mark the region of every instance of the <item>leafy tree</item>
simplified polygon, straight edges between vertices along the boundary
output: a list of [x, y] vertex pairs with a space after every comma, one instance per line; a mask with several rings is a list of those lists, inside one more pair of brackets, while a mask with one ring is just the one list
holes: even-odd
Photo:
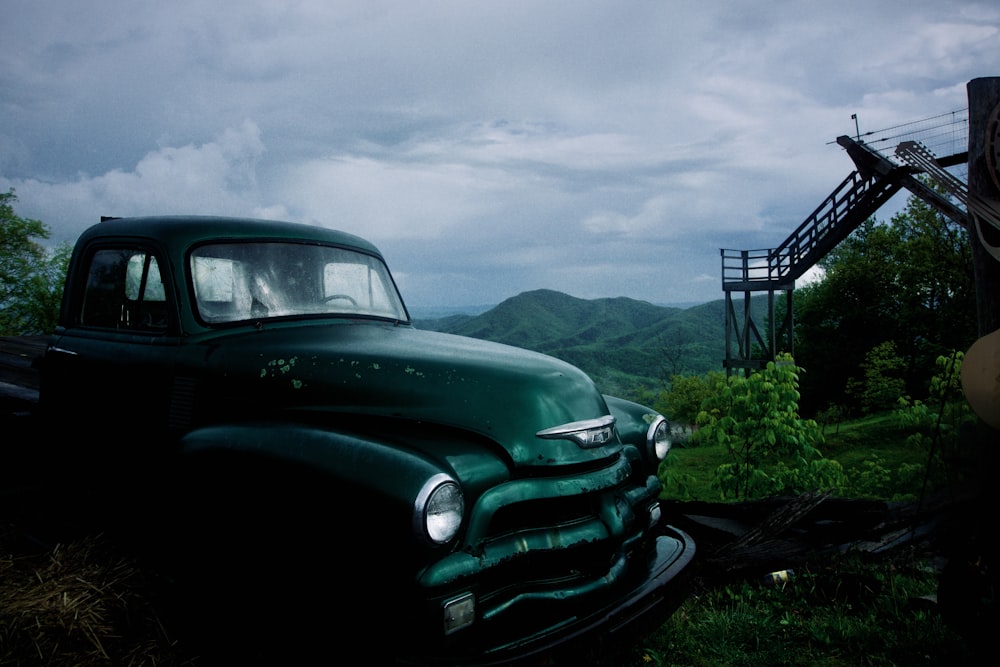
[[811, 377], [804, 380], [803, 390], [807, 398], [804, 406], [814, 412], [819, 405], [838, 401], [843, 396], [848, 379], [856, 374], [867, 351], [893, 333], [885, 330], [898, 320], [890, 295], [894, 281], [892, 248], [896, 242], [891, 228], [869, 220], [831, 251], [821, 264], [826, 272], [824, 280], [795, 292], [796, 340], [796, 357], [810, 368]]
[[15, 214], [13, 205], [17, 199], [13, 189], [0, 194], [0, 335], [27, 335], [49, 333], [54, 330], [71, 248], [68, 244], [63, 244], [51, 253], [39, 242], [49, 238], [50, 232], [41, 221], [22, 218]]
[[835, 429], [834, 433], [839, 433], [841, 422], [844, 416], [844, 410], [842, 406], [838, 404], [830, 404], [816, 413], [816, 418], [820, 424], [825, 436], [827, 426], [833, 424]]
[[702, 408], [702, 404], [719, 388], [725, 384], [725, 374], [721, 371], [711, 371], [704, 375], [675, 375], [671, 376], [669, 389], [664, 392], [661, 398], [654, 406], [673, 421], [689, 425], [694, 425]]
[[892, 409], [896, 404], [900, 396], [905, 393], [905, 384], [901, 376], [904, 362], [896, 353], [896, 344], [890, 340], [877, 345], [868, 352], [862, 365], [863, 379], [852, 378], [848, 380], [846, 391], [849, 396], [853, 396], [863, 412], [868, 413]]
[[[821, 406], [842, 403], [850, 380], [866, 382], [866, 360], [881, 343], [891, 342], [902, 365], [898, 372], [908, 394], [923, 395], [934, 368], [934, 360], [949, 349], [963, 349], [975, 339], [976, 325], [975, 289], [966, 230], [916, 197], [911, 197], [906, 208], [887, 223], [869, 219], [835, 248], [819, 263], [826, 273], [822, 281], [795, 291], [795, 357], [811, 372], [803, 381], [803, 412], [813, 415]], [[861, 410], [864, 393], [855, 386], [848, 409]]]
[[[756, 497], [784, 493], [798, 493], [819, 488], [826, 490], [842, 485], [842, 471], [836, 462], [823, 459], [817, 447], [822, 441], [821, 430], [815, 421], [800, 418], [798, 412], [798, 378], [802, 369], [795, 365], [790, 355], [784, 354], [760, 371], [754, 371], [748, 376], [732, 375], [704, 402], [697, 421], [700, 427], [693, 438], [697, 441], [723, 445], [729, 452], [733, 461], [717, 469], [716, 485], [723, 497]], [[765, 462], [770, 464], [770, 470], [764, 469]]]

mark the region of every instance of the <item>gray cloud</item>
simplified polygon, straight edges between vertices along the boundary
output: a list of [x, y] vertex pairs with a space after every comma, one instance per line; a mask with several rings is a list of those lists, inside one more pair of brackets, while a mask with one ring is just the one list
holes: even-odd
[[373, 239], [387, 255], [411, 306], [494, 303], [528, 289], [552, 288], [585, 298], [622, 295], [657, 302], [720, 299], [719, 248], [766, 248], [778, 244], [854, 167], [833, 138], [854, 132], [854, 112], [865, 132], [965, 107], [965, 83], [978, 76], [994, 76], [1000, 42], [1000, 9], [987, 2], [797, 2], [571, 1], [453, 2], [197, 2], [8, 0], [0, 30], [0, 189], [16, 188], [18, 214], [46, 221], [57, 240], [71, 240], [102, 214], [210, 213], [282, 218], [342, 228]]

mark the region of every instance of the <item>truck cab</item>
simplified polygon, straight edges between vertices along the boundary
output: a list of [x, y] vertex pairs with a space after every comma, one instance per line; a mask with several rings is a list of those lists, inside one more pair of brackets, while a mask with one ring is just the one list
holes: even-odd
[[552, 357], [499, 344], [415, 328], [380, 251], [361, 237], [321, 227], [278, 221], [197, 216], [108, 219], [82, 233], [71, 259], [59, 324], [41, 363], [40, 408], [60, 433], [66, 460], [90, 473], [105, 510], [128, 508], [126, 525], [147, 527], [154, 554], [184, 604], [184, 619], [232, 651], [267, 636], [315, 653], [364, 642], [377, 647], [379, 661], [412, 664], [508, 664], [598, 655], [625, 637], [662, 622], [685, 597], [696, 545], [661, 513], [658, 471], [671, 445], [668, 420], [650, 408], [602, 394], [585, 372]]

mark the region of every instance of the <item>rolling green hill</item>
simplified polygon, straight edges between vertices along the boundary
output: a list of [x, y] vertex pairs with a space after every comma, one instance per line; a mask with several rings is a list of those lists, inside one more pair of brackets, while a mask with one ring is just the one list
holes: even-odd
[[572, 363], [587, 372], [605, 393], [635, 398], [640, 388], [657, 389], [673, 374], [702, 374], [712, 370], [721, 370], [725, 352], [725, 303], [723, 299], [687, 308], [666, 307], [624, 297], [587, 300], [550, 290], [535, 290], [518, 295], [481, 314], [473, 316], [457, 315], [439, 319], [416, 320], [417, 327], [504, 343], [545, 353]]

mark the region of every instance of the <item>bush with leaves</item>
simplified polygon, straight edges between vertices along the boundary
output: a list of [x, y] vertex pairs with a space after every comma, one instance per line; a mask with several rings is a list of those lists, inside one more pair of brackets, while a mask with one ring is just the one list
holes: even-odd
[[976, 422], [976, 417], [965, 397], [961, 385], [961, 369], [965, 354], [954, 350], [950, 355], [939, 356], [936, 360], [937, 371], [930, 381], [927, 401], [915, 400], [907, 396], [899, 397], [897, 415], [901, 426], [916, 430], [907, 440], [915, 447], [920, 447], [928, 452], [929, 462], [936, 459], [941, 464], [936, 467], [928, 466], [927, 483], [940, 482], [945, 475], [950, 482], [958, 482], [961, 471], [948, 468], [947, 461], [960, 461], [962, 457], [960, 436], [963, 428]]
[[798, 378], [802, 369], [795, 365], [791, 356], [786, 354], [768, 363], [765, 369], [743, 376], [735, 375], [718, 385], [716, 392], [703, 402], [697, 421], [700, 428], [692, 438], [699, 442], [723, 445], [733, 460], [717, 468], [715, 486], [723, 497], [749, 498], [818, 490], [833, 490], [843, 485], [843, 473], [838, 463], [823, 458], [818, 448], [822, 441], [822, 433], [816, 421], [799, 418], [798, 409]]

